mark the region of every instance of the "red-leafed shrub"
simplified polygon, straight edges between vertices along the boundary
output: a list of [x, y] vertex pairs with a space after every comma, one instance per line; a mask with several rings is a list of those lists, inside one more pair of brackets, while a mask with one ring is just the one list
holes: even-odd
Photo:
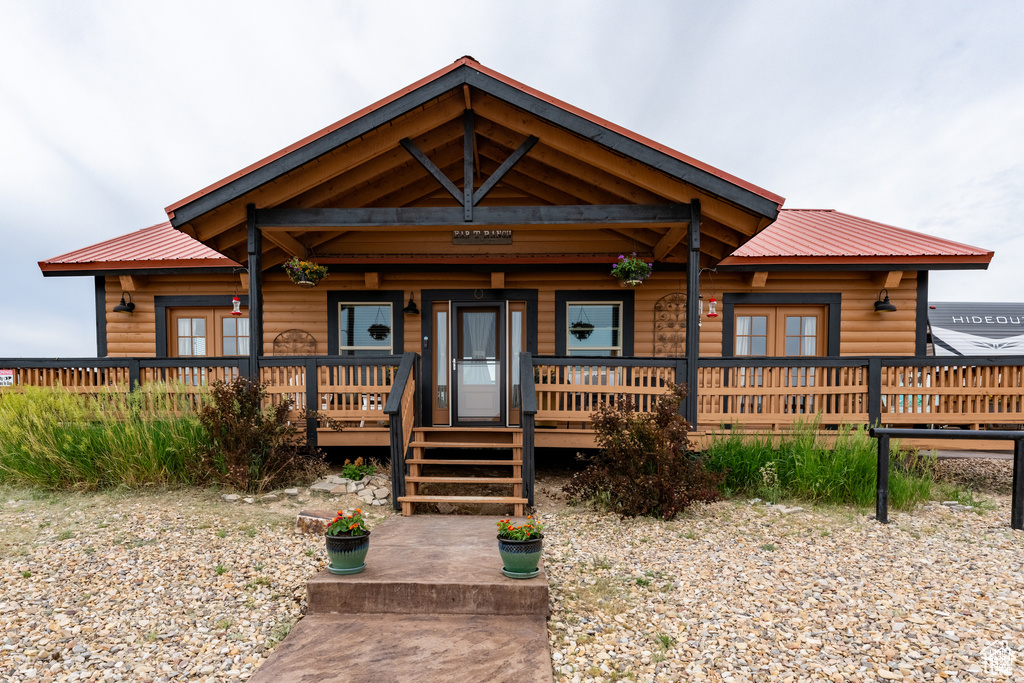
[[584, 470], [576, 474], [565, 489], [571, 502], [595, 501], [624, 516], [649, 516], [670, 520], [694, 502], [709, 502], [719, 499], [718, 487], [723, 475], [708, 471], [698, 453], [692, 449], [688, 437], [689, 426], [678, 410], [685, 393], [684, 387], [670, 385], [670, 391], [658, 400], [652, 413], [637, 413], [630, 396], [620, 397], [613, 404], [604, 404], [592, 417], [599, 449], [595, 456], [580, 456], [589, 463]]

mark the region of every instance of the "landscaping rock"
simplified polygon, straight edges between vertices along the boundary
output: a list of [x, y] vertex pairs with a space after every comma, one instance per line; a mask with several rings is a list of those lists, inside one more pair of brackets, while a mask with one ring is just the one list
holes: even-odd
[[300, 533], [322, 535], [324, 534], [328, 525], [334, 518], [336, 514], [325, 511], [307, 511], [303, 510], [297, 515], [296, 522], [296, 530]]
[[383, 499], [387, 498], [390, 494], [389, 490], [385, 488], [378, 488], [373, 490], [373, 494], [374, 498], [379, 499]]
[[284, 493], [289, 496], [296, 497], [299, 495], [299, 490], [296, 488], [289, 488], [284, 490]]
[[222, 497], [225, 501], [230, 502], [237, 502], [240, 498], [240, 496], [236, 494], [223, 494]]

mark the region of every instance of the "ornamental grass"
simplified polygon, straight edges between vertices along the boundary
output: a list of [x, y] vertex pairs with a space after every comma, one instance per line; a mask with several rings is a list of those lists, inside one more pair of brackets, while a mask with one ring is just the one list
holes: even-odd
[[193, 483], [192, 468], [207, 437], [196, 415], [195, 404], [202, 396], [186, 393], [184, 385], [154, 383], [141, 386], [132, 393], [102, 388], [94, 395], [78, 393], [63, 387], [25, 387], [23, 391], [3, 393], [0, 397], [0, 484], [55, 490], [96, 490], [121, 486], [136, 487], [149, 484], [177, 485]]
[[[865, 425], [844, 425], [835, 430], [822, 430], [819, 419], [796, 423], [791, 433], [779, 436], [763, 433], [738, 431], [714, 434], [704, 453], [708, 467], [724, 474], [723, 490], [777, 502], [782, 498], [803, 500], [811, 502], [869, 507], [876, 502], [877, 442], [869, 436]], [[889, 480], [889, 502], [895, 509], [908, 509], [932, 498], [934, 457], [900, 451], [898, 442], [891, 445]]]

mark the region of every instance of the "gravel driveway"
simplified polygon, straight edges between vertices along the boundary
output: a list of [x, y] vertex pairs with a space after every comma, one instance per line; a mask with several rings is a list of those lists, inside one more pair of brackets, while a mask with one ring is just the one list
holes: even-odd
[[[937, 504], [910, 512], [891, 511], [888, 527], [870, 521], [865, 510], [817, 508], [792, 513], [740, 500], [703, 506], [670, 523], [631, 520], [566, 506], [558, 492], [562, 479], [540, 475], [536, 512], [548, 522], [544, 552], [553, 600], [549, 632], [556, 681], [675, 681], [1024, 680], [1024, 533], [1009, 530], [1009, 496], [988, 495], [996, 509], [955, 512]], [[209, 491], [45, 496], [0, 490], [0, 680], [224, 681], [247, 678], [303, 613], [306, 581], [325, 564], [321, 540], [293, 532], [298, 508], [354, 507], [355, 501], [284, 501], [270, 505], [228, 504]], [[1012, 658], [1010, 676], [984, 672], [999, 662], [984, 655], [998, 650]]]

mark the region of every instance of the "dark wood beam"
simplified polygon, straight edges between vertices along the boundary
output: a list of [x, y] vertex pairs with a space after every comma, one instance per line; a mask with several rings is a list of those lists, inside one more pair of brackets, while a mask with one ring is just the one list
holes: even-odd
[[263, 308], [262, 285], [262, 259], [263, 255], [262, 240], [262, 235], [256, 221], [257, 211], [252, 203], [246, 206], [247, 214], [247, 249], [248, 257], [247, 264], [250, 275], [249, 290], [249, 325], [250, 333], [249, 360], [250, 382], [258, 382], [260, 377], [259, 366], [259, 358], [263, 351]]
[[[284, 209], [255, 209], [255, 224], [262, 230], [284, 230], [300, 228], [363, 228], [409, 226], [456, 226], [465, 224], [462, 207], [455, 208], [435, 207]], [[589, 205], [510, 207], [477, 207], [472, 225], [591, 225], [614, 224], [678, 223], [691, 220], [691, 207], [683, 204], [661, 205]]]
[[[530, 155], [522, 159], [506, 176], [507, 180], [518, 173], [576, 197], [581, 203], [596, 204], [661, 204], [665, 201], [652, 201], [638, 202], [623, 198], [591, 182], [585, 181], [558, 168], [538, 160], [534, 155], [539, 147], [535, 146]], [[482, 154], [498, 163], [506, 159], [512, 148], [506, 148], [501, 144], [485, 139], [478, 144]]]
[[463, 115], [464, 131], [463, 190], [461, 201], [463, 208], [463, 217], [466, 222], [471, 222], [473, 218], [474, 162], [473, 145], [474, 135], [474, 118], [472, 110], [467, 108]]
[[476, 192], [473, 196], [472, 201], [474, 205], [479, 204], [482, 200], [518, 161], [523, 158], [537, 142], [538, 138], [534, 136], [529, 136], [499, 167]]
[[458, 201], [462, 203], [462, 194], [459, 190], [445, 174], [408, 138], [403, 138], [400, 143], [413, 157], [418, 162]]
[[[287, 201], [288, 206], [305, 208], [319, 206], [344, 206], [341, 202], [349, 192], [355, 192], [364, 184], [386, 176], [402, 173], [413, 167], [419, 174], [423, 169], [402, 147], [397, 146], [392, 149], [338, 175]], [[419, 149], [430, 151], [432, 159], [442, 169], [444, 165], [437, 157], [437, 150], [445, 147], [462, 136], [462, 121], [455, 118], [421, 135], [410, 138]]]

